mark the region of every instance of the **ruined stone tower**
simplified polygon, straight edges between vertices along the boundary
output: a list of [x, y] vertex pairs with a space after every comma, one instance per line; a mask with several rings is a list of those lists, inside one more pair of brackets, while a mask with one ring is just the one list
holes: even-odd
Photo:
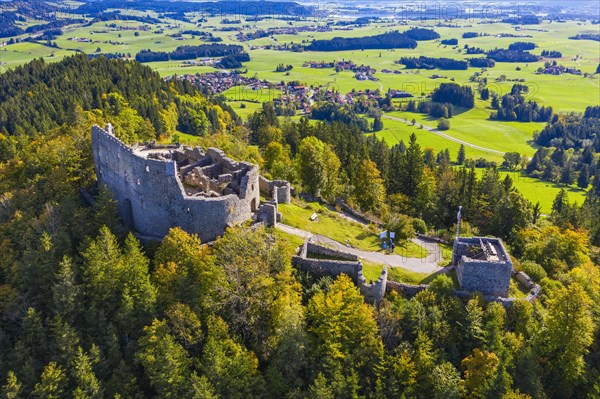
[[501, 240], [497, 238], [475, 237], [470, 238], [462, 237], [456, 237], [454, 242], [452, 263], [455, 267], [457, 276], [461, 289], [468, 291], [478, 291], [486, 295], [508, 297], [511, 276], [513, 268], [512, 261]]

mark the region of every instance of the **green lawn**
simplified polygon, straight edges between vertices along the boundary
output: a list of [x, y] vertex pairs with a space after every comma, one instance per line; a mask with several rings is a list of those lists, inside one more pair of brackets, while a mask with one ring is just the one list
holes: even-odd
[[[551, 213], [552, 204], [556, 196], [561, 189], [565, 189], [571, 202], [575, 202], [579, 204], [583, 203], [586, 197], [586, 191], [574, 186], [563, 186], [565, 185], [545, 181], [527, 176], [519, 172], [500, 171], [500, 175], [502, 179], [508, 174], [513, 180], [513, 184], [525, 198], [534, 204], [539, 201], [542, 208], [542, 213], [547, 214]], [[483, 173], [483, 169], [476, 169], [479, 177]]]
[[[279, 211], [282, 212], [282, 222], [288, 225], [316, 234], [321, 234], [342, 243], [348, 243], [353, 246], [361, 249], [375, 251], [379, 249], [379, 240], [375, 231], [359, 224], [345, 219], [337, 215], [322, 205], [315, 203], [299, 203], [293, 202], [289, 204], [279, 204]], [[309, 220], [313, 213], [318, 213], [318, 218], [313, 221]]]
[[[232, 107], [236, 114], [240, 116], [243, 120], [247, 120], [250, 115], [259, 110], [263, 108], [261, 103], [245, 101], [236, 101], [230, 100], [226, 103]], [[242, 103], [245, 107], [243, 108], [241, 107]]]
[[269, 233], [273, 235], [278, 242], [280, 242], [289, 253], [291, 255], [295, 255], [298, 248], [304, 244], [304, 238], [294, 235], [288, 234], [278, 229], [274, 228], [270, 228]]
[[[392, 268], [388, 266], [388, 280], [389, 280], [411, 284], [419, 284], [424, 283], [430, 275], [426, 273], [420, 273], [398, 267], [394, 267]], [[363, 274], [367, 280], [376, 281], [381, 274], [383, 265], [363, 261]]]
[[[282, 223], [316, 234], [319, 234], [330, 238], [343, 244], [347, 242], [354, 247], [365, 250], [372, 251], [377, 251], [381, 250], [380, 243], [376, 229], [373, 227], [368, 227], [346, 219], [340, 216], [326, 207], [317, 203], [305, 203], [293, 201], [291, 204], [279, 204], [279, 211], [282, 212]], [[418, 245], [411, 242], [397, 244], [395, 253], [410, 257], [422, 258], [426, 256], [426, 252]], [[309, 218], [316, 212], [319, 217], [312, 222]]]

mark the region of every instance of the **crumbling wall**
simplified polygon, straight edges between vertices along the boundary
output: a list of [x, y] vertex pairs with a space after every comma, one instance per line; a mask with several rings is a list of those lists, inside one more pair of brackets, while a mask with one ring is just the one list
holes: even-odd
[[333, 257], [351, 261], [356, 261], [359, 259], [356, 255], [335, 250], [331, 248], [308, 241], [306, 244], [308, 254], [315, 254], [324, 256], [329, 257]]
[[260, 175], [259, 180], [259, 184], [261, 193], [262, 193], [270, 199], [274, 200], [278, 203], [290, 203], [291, 199], [291, 186], [289, 182], [282, 180], [275, 180], [271, 181]]
[[341, 274], [345, 274], [349, 276], [356, 285], [358, 281], [358, 269], [360, 265], [360, 262], [339, 261], [325, 259], [303, 258], [296, 256], [292, 257], [292, 264], [297, 267], [302, 271], [317, 277], [331, 276], [335, 278]]
[[363, 276], [362, 267], [362, 263], [358, 273], [358, 286], [361, 293], [364, 297], [366, 302], [371, 303], [378, 304], [382, 301], [384, 297], [386, 292], [388, 271], [387, 270], [387, 266], [383, 266], [382, 272], [379, 278], [374, 282], [367, 282], [365, 277]]
[[402, 283], [394, 281], [387, 281], [386, 290], [388, 292], [394, 291], [404, 296], [411, 297], [426, 289], [428, 285], [415, 285]]
[[[211, 241], [222, 234], [228, 226], [242, 223], [251, 218], [253, 209], [258, 207], [259, 202], [258, 171], [256, 166], [251, 167], [242, 179], [240, 195], [232, 194], [216, 197], [193, 197], [187, 196], [177, 173], [177, 166], [174, 160], [156, 159], [149, 158], [135, 148], [127, 146], [115, 137], [109, 124], [105, 130], [97, 126], [92, 126], [92, 147], [98, 183], [108, 187], [118, 202], [119, 213], [128, 226], [144, 236], [156, 238], [163, 238], [172, 227], [179, 227], [190, 233], [197, 234], [203, 242]], [[213, 151], [212, 156], [221, 157], [220, 153]]]
[[462, 290], [471, 291], [479, 291], [485, 295], [489, 295], [507, 297], [509, 292], [510, 278], [512, 271], [512, 265], [509, 263], [498, 263], [485, 261], [467, 260], [464, 256], [456, 267], [457, 277]]
[[271, 202], [264, 203], [260, 206], [258, 214], [260, 219], [267, 227], [276, 226], [276, 225], [280, 218], [277, 208], [277, 203], [273, 201], [269, 201]]
[[[359, 289], [366, 302], [379, 305], [386, 293], [387, 275], [387, 267], [384, 266], [381, 274], [377, 281], [373, 282], [368, 282], [364, 276], [362, 264], [355, 255], [350, 254], [328, 248], [311, 242], [306, 241], [300, 248], [298, 256], [292, 256], [292, 264], [300, 270], [308, 273], [316, 277], [321, 277], [325, 276], [336, 277], [342, 274], [348, 275]], [[339, 260], [315, 258], [310, 258], [311, 254], [329, 257], [340, 258], [345, 258], [348, 260]]]

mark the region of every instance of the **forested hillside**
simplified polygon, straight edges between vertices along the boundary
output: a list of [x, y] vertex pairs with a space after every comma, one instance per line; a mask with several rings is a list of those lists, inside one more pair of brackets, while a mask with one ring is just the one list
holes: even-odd
[[[90, 61], [82, 54], [51, 65], [38, 60], [0, 76], [0, 396], [4, 398], [387, 398], [460, 399], [593, 398], [600, 395], [600, 273], [598, 263], [600, 192], [593, 191], [582, 208], [569, 202], [565, 192], [556, 199], [552, 214], [543, 219], [539, 206], [530, 203], [492, 167], [479, 176], [461, 157], [421, 147], [415, 136], [392, 147], [361, 130], [353, 117], [309, 124], [308, 119], [281, 122], [270, 102], [250, 116], [245, 125], [217, 99], [202, 98], [192, 86], [175, 80], [166, 82], [141, 64], [100, 58]], [[365, 304], [356, 286], [346, 276], [316, 280], [293, 269], [289, 260], [297, 244], [275, 230], [234, 228], [210, 246], [176, 228], [160, 243], [142, 246], [118, 219], [115, 201], [106, 190], [99, 190], [93, 207], [81, 202], [79, 188], [91, 188], [95, 182], [89, 137], [91, 124], [112, 122], [118, 135], [127, 142], [172, 137], [182, 131], [195, 135], [203, 146], [218, 146], [235, 158], [257, 162], [266, 177], [289, 179], [298, 191], [330, 204], [338, 197], [381, 220], [391, 229], [413, 235], [415, 228], [452, 236], [457, 206], [463, 205], [463, 233], [501, 236], [509, 247], [516, 268], [527, 271], [542, 287], [542, 296], [535, 302], [518, 301], [508, 310], [475, 294], [465, 301], [452, 295], [453, 281], [445, 275], [435, 278], [427, 289], [410, 299], [392, 293], [377, 307]], [[473, 100], [472, 90], [450, 84], [439, 90], [434, 100], [468, 106]]]

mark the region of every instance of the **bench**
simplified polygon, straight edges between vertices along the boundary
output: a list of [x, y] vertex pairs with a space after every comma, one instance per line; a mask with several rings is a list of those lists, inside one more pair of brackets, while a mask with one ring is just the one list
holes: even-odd
[[313, 213], [309, 219], [311, 220], [309, 221], [313, 221], [317, 219], [318, 215], [317, 213]]

